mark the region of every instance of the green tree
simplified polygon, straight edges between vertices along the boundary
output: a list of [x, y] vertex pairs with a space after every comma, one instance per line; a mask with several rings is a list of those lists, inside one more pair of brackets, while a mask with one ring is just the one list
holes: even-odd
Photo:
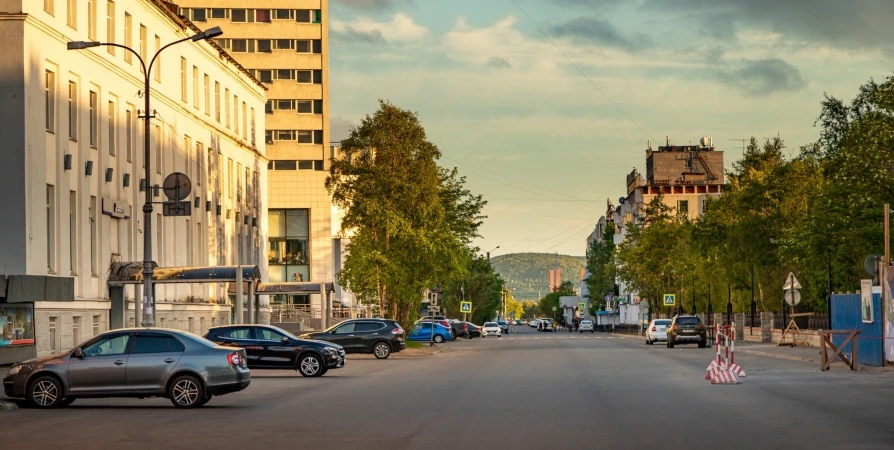
[[594, 310], [601, 310], [604, 305], [604, 296], [613, 294], [618, 272], [618, 266], [615, 257], [616, 250], [614, 242], [615, 228], [613, 222], [608, 222], [600, 241], [593, 241], [587, 254], [587, 270], [590, 274], [585, 281], [589, 292], [590, 308]]
[[471, 301], [473, 309], [468, 319], [474, 323], [480, 324], [485, 321], [493, 319], [497, 310], [501, 307], [501, 292], [504, 282], [485, 258], [473, 256], [473, 252], [468, 251], [465, 260], [466, 268], [461, 276], [452, 278], [442, 285], [442, 306], [447, 315], [453, 317], [464, 317], [459, 308], [462, 300]]
[[[540, 299], [537, 311], [541, 317], [559, 317], [562, 313], [560, 305], [560, 297], [565, 296], [572, 296], [576, 295], [574, 285], [571, 281], [565, 281], [553, 292]], [[554, 312], [553, 308], [557, 308]]]

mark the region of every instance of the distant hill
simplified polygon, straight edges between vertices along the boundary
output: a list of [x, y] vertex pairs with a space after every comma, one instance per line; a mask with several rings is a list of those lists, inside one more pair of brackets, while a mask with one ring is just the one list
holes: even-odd
[[561, 281], [571, 281], [577, 286], [580, 280], [580, 270], [585, 268], [586, 262], [585, 257], [540, 253], [512, 253], [491, 257], [491, 263], [506, 282], [516, 300], [539, 300], [538, 295], [543, 296], [547, 294], [549, 279], [548, 271], [557, 265], [561, 270]]

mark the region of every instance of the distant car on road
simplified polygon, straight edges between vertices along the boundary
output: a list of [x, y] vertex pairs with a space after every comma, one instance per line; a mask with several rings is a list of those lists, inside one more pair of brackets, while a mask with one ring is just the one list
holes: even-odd
[[482, 327], [482, 337], [492, 336], [496, 336], [501, 337], [502, 335], [502, 330], [500, 326], [497, 322], [485, 322]]
[[476, 325], [470, 322], [465, 322], [468, 328], [469, 337], [472, 338], [477, 337], [481, 337], [483, 336], [482, 331], [482, 327]]
[[214, 327], [208, 330], [205, 337], [214, 342], [224, 345], [244, 348], [247, 354], [249, 369], [290, 369], [298, 371], [303, 377], [318, 377], [324, 375], [329, 370], [343, 367], [345, 363], [345, 351], [342, 346], [321, 340], [301, 339], [282, 329], [268, 325], [237, 324]]
[[100, 334], [65, 353], [30, 360], [13, 365], [3, 380], [4, 390], [7, 397], [26, 399], [33, 407], [50, 408], [69, 405], [78, 398], [121, 397], [167, 397], [177, 408], [190, 408], [202, 406], [214, 396], [240, 391], [250, 384], [250, 370], [247, 366], [245, 349], [223, 347], [193, 334], [164, 328], [142, 328], [138, 329], [119, 329]]
[[504, 334], [508, 334], [509, 332], [509, 324], [505, 321], [497, 321], [502, 333]]
[[468, 337], [468, 326], [465, 322], [457, 320], [448, 320], [453, 332], [454, 340], [461, 337], [463, 338]]
[[699, 317], [690, 315], [684, 316], [680, 315], [673, 318], [671, 323], [667, 332], [667, 348], [673, 348], [675, 344], [682, 343], [697, 343], [700, 349], [707, 347], [707, 337], [706, 328]]
[[592, 321], [590, 320], [581, 320], [580, 324], [578, 329], [580, 334], [581, 332], [588, 331], [594, 334], [594, 325]]
[[[552, 332], [553, 331], [552, 324], [552, 320], [550, 319], [540, 319], [539, 322], [538, 327], [538, 331], [548, 332]], [[539, 326], [542, 325], [542, 328]]]
[[438, 323], [433, 323], [430, 321], [420, 321], [415, 324], [413, 329], [407, 338], [414, 341], [418, 341], [442, 343], [451, 339], [452, 334], [452, 330]]
[[340, 345], [346, 353], [371, 353], [378, 359], [386, 359], [393, 353], [399, 352], [407, 348], [404, 339], [404, 330], [396, 321], [388, 319], [350, 319], [339, 323], [322, 332], [308, 333], [298, 336], [302, 339], [313, 339], [325, 341]]
[[657, 341], [667, 341], [667, 329], [671, 324], [671, 319], [653, 319], [647, 327], [645, 332], [646, 336], [646, 344], [651, 345]]
[[427, 317], [419, 319], [416, 323], [427, 322], [431, 322], [432, 320], [448, 329], [450, 336], [448, 340], [452, 341], [456, 339], [456, 334], [451, 326], [450, 322], [443, 316], [436, 316], [432, 317]]
[[532, 319], [528, 322], [528, 324], [529, 326], [533, 328], [538, 328], [538, 325], [540, 320], [536, 318]]

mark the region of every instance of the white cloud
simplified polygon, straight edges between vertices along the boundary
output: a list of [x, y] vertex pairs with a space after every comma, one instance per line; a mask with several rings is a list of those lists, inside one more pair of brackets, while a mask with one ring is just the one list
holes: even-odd
[[351, 40], [360, 40], [371, 42], [382, 40], [392, 43], [408, 43], [416, 41], [428, 35], [428, 29], [418, 24], [408, 15], [396, 12], [389, 22], [379, 22], [366, 17], [360, 17], [352, 21], [331, 20], [330, 30], [334, 37], [345, 37]]

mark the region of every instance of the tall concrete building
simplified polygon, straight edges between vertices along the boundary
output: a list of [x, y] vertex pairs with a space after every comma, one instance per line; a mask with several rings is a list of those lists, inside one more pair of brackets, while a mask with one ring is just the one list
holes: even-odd
[[[328, 0], [180, 0], [181, 14], [202, 26], [220, 26], [225, 33], [216, 41], [267, 86], [265, 143], [269, 160], [269, 212], [268, 273], [269, 281], [331, 282], [334, 277], [334, 262], [331, 200], [324, 186], [330, 164], [328, 32]], [[281, 295], [270, 298], [274, 304], [304, 304], [316, 316], [321, 311], [320, 295]]]
[[[123, 299], [110, 297], [110, 275], [115, 264], [143, 260], [143, 239], [147, 228], [141, 211], [146, 197], [141, 185], [160, 185], [171, 172], [182, 172], [192, 179], [191, 212], [184, 217], [164, 217], [162, 205], [155, 204], [151, 226], [152, 258], [160, 268], [256, 265], [265, 270], [267, 161], [263, 136], [265, 86], [213, 42], [188, 39], [209, 24], [196, 25], [178, 16], [176, 7], [160, 0], [0, 0], [0, 34], [5, 49], [0, 54], [0, 140], [3, 144], [0, 177], [3, 210], [0, 220], [0, 362], [20, 342], [24, 353], [15, 357], [64, 351], [99, 332], [133, 324], [139, 285], [124, 290]], [[155, 288], [156, 324], [202, 334], [210, 326], [231, 322], [231, 305], [222, 283], [197, 285], [160, 283]], [[145, 180], [143, 116], [144, 80], [140, 59], [149, 60], [163, 45], [185, 39], [161, 53], [151, 73], [150, 176]], [[95, 41], [119, 44], [133, 49], [135, 53], [111, 46], [66, 50], [70, 41]], [[21, 339], [30, 327], [32, 339]], [[163, 193], [153, 199], [164, 201]]]

